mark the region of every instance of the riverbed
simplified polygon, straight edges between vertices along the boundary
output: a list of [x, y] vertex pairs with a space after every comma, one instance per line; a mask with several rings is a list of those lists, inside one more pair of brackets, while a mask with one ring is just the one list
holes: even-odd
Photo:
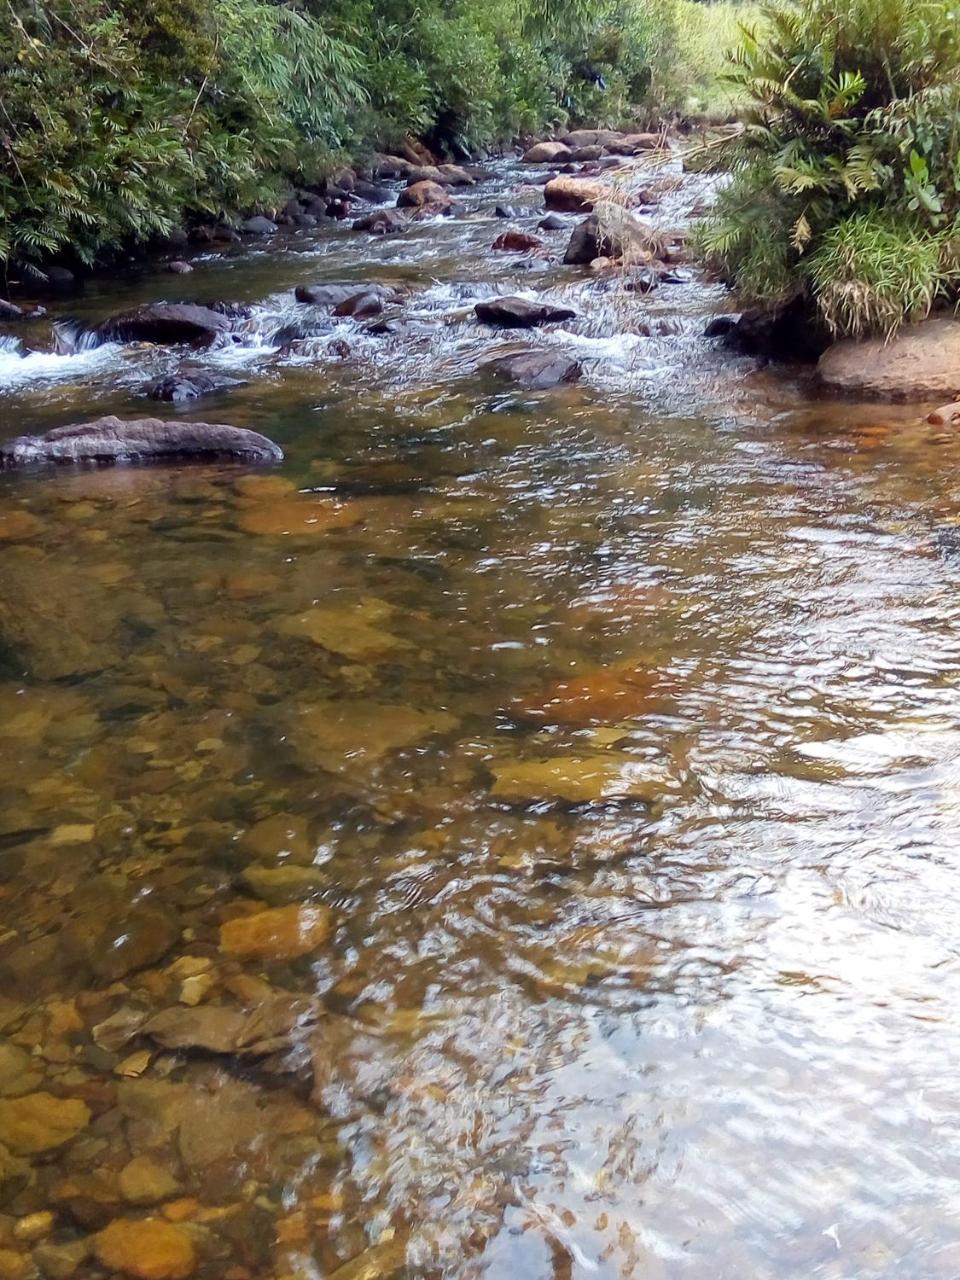
[[[379, 240], [336, 225], [194, 256], [191, 276], [144, 270], [97, 280], [53, 311], [87, 324], [147, 299], [247, 304], [238, 339], [207, 352], [112, 344], [0, 355], [2, 438], [108, 414], [189, 417], [255, 428], [285, 448], [278, 468], [211, 466], [5, 474], [0, 486], [0, 1277], [137, 1275], [135, 1258], [165, 1258], [157, 1279], [448, 1277], [923, 1280], [960, 1274], [958, 1092], [960, 732], [960, 446], [924, 424], [925, 408], [825, 399], [807, 369], [764, 367], [701, 336], [729, 298], [693, 268], [651, 293], [628, 292], [621, 278], [558, 265], [568, 233], [544, 233], [548, 257], [491, 252], [505, 227], [536, 232], [542, 193], [512, 161], [463, 198], [464, 211]], [[403, 289], [406, 300], [385, 334], [352, 319], [335, 324], [293, 301], [296, 284], [370, 279]], [[506, 385], [481, 367], [489, 357], [531, 345], [578, 356], [583, 379], [545, 392]], [[476, 324], [474, 302], [514, 292], [574, 308], [576, 319], [518, 338]], [[713, 182], [670, 166], [647, 176], [661, 194], [648, 216], [665, 229], [685, 226]], [[215, 370], [245, 383], [183, 407], [145, 401], [144, 384], [185, 367]]]

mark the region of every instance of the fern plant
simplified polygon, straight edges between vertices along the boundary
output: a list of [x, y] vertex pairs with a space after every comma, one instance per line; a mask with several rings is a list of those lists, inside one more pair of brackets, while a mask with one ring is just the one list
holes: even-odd
[[707, 256], [750, 302], [776, 307], [805, 296], [834, 335], [893, 332], [906, 321], [927, 314], [938, 301], [953, 297], [957, 286], [953, 247], [960, 236], [960, 37], [956, 17], [946, 3], [930, 0], [808, 0], [800, 7], [766, 7], [760, 24], [745, 31], [728, 80], [750, 97], [742, 134], [731, 145], [732, 179], [698, 234]]

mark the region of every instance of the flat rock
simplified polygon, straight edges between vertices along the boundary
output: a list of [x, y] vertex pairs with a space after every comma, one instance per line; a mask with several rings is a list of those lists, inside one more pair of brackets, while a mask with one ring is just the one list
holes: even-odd
[[151, 303], [116, 315], [96, 326], [92, 332], [95, 339], [101, 342], [147, 342], [159, 344], [177, 344], [182, 343], [199, 346], [210, 345], [218, 336], [231, 328], [230, 319], [211, 307], [174, 303]]
[[575, 318], [576, 312], [569, 308], [555, 306], [550, 304], [536, 303], [520, 297], [510, 296], [493, 299], [475, 304], [475, 313], [481, 323], [498, 327], [513, 328], [529, 328]]
[[99, 464], [199, 461], [277, 462], [283, 459], [282, 449], [255, 431], [228, 425], [147, 418], [127, 420], [109, 416], [86, 423], [75, 423], [54, 429], [41, 436], [22, 436], [0, 446], [0, 470], [45, 463], [94, 463]]
[[891, 399], [924, 399], [930, 397], [956, 398], [960, 391], [960, 320], [936, 318], [906, 327], [889, 341], [879, 338], [860, 341], [846, 340], [835, 343], [819, 358], [818, 371], [821, 381], [832, 389]]
[[499, 357], [485, 363], [482, 367], [527, 388], [538, 390], [576, 381], [582, 376], [583, 367], [580, 361], [551, 351], [529, 351]]
[[530, 803], [553, 800], [561, 800], [577, 804], [598, 802], [610, 799], [636, 799], [651, 803], [662, 798], [668, 790], [669, 779], [664, 770], [624, 753], [605, 752], [584, 756], [561, 756], [538, 760], [516, 760], [497, 763], [492, 769], [494, 777], [492, 795], [505, 799]]
[[289, 737], [302, 758], [309, 763], [336, 772], [362, 767], [380, 759], [394, 750], [413, 745], [434, 734], [451, 731], [459, 721], [448, 712], [365, 700], [329, 700], [315, 702], [300, 709], [289, 729]]
[[0, 1134], [7, 1149], [16, 1156], [25, 1156], [55, 1150], [71, 1141], [90, 1124], [91, 1114], [88, 1106], [80, 1099], [60, 1098], [45, 1092], [37, 1092], [10, 1099], [0, 1099]]
[[359, 288], [358, 281], [348, 283], [326, 283], [311, 285], [298, 285], [295, 290], [295, 296], [297, 301], [307, 305], [334, 307], [357, 294]]
[[326, 940], [332, 929], [332, 916], [328, 908], [318, 905], [305, 906], [290, 905], [265, 910], [249, 916], [238, 917], [223, 923], [220, 933], [220, 947], [225, 953], [241, 958], [268, 960], [290, 960], [312, 953]]

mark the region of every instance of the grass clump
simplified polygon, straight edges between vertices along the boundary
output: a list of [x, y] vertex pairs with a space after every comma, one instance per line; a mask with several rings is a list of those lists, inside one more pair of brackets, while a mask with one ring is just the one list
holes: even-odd
[[743, 134], [731, 143], [732, 178], [700, 232], [701, 245], [715, 265], [749, 302], [774, 307], [805, 297], [834, 336], [889, 333], [956, 295], [960, 213], [960, 16], [946, 0], [806, 0], [801, 6], [764, 7], [761, 24], [745, 28], [730, 79], [750, 100]]

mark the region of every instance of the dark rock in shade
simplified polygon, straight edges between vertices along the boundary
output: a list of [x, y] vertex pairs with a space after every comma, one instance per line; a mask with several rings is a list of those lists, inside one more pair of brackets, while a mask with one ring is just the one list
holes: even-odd
[[0, 299], [0, 321], [10, 321], [25, 319], [25, 312], [17, 305], [1, 298]]
[[378, 315], [382, 312], [385, 304], [400, 301], [400, 295], [395, 291], [382, 285], [372, 285], [359, 290], [355, 289], [351, 295], [335, 306], [333, 315], [341, 317], [367, 318]]
[[578, 380], [582, 376], [583, 368], [579, 360], [551, 351], [530, 351], [499, 357], [485, 363], [481, 367], [530, 389], [545, 389]]
[[44, 273], [48, 286], [57, 290], [69, 290], [75, 288], [77, 284], [77, 278], [74, 272], [62, 266], [53, 265], [46, 268]]
[[475, 304], [475, 314], [482, 323], [498, 327], [515, 328], [527, 328], [575, 318], [576, 312], [572, 309], [531, 302], [519, 297], [502, 297]]
[[740, 319], [739, 314], [718, 314], [707, 323], [703, 336], [707, 338], [725, 337], [735, 329]]
[[21, 436], [0, 446], [0, 470], [46, 463], [92, 463], [97, 464], [229, 460], [249, 462], [273, 462], [282, 460], [282, 450], [270, 440], [256, 432], [223, 424], [159, 420], [151, 418], [127, 420], [109, 416], [83, 424], [70, 424], [53, 430], [41, 436]]
[[240, 230], [249, 235], [272, 235], [278, 231], [278, 226], [274, 221], [262, 215], [257, 215], [244, 220], [240, 225]]
[[335, 283], [297, 286], [295, 290], [295, 296], [297, 301], [307, 305], [322, 306], [335, 306], [356, 295], [358, 291], [358, 284], [354, 282], [339, 284]]
[[725, 337], [725, 342], [734, 349], [745, 354], [758, 355], [773, 359], [816, 360], [829, 346], [829, 337], [817, 321], [812, 309], [805, 299], [799, 298], [781, 308], [767, 311], [757, 309], [744, 312]]
[[406, 176], [411, 166], [409, 161], [398, 156], [384, 154], [377, 157], [370, 167], [370, 174], [372, 178], [401, 178]]
[[114, 341], [124, 342], [141, 341], [163, 344], [188, 343], [194, 345], [209, 345], [222, 333], [230, 328], [229, 319], [214, 308], [187, 304], [152, 303], [115, 316], [96, 327], [93, 333], [101, 342]]
[[557, 231], [566, 230], [568, 223], [564, 219], [555, 214], [550, 214], [545, 217], [537, 224], [539, 230], [550, 231]]
[[366, 231], [372, 234], [382, 235], [399, 233], [407, 229], [408, 224], [406, 218], [395, 209], [381, 210], [354, 221], [352, 228], [356, 231]]
[[200, 371], [171, 375], [151, 385], [146, 394], [150, 399], [177, 403], [192, 400], [203, 396], [246, 384], [245, 380], [222, 376], [213, 375]]
[[373, 203], [380, 204], [385, 203], [392, 198], [392, 192], [387, 188], [359, 178], [354, 185], [354, 194], [361, 199]]
[[512, 206], [497, 205], [494, 210], [494, 214], [497, 218], [504, 219], [514, 219], [520, 216], [520, 211]]
[[187, 274], [192, 273], [194, 269], [191, 264], [183, 260], [177, 259], [168, 263], [167, 268], [168, 272], [175, 274]]
[[600, 229], [599, 220], [594, 214], [575, 227], [571, 235], [563, 260], [565, 265], [587, 265], [597, 258], [608, 254], [610, 247], [609, 242]]

